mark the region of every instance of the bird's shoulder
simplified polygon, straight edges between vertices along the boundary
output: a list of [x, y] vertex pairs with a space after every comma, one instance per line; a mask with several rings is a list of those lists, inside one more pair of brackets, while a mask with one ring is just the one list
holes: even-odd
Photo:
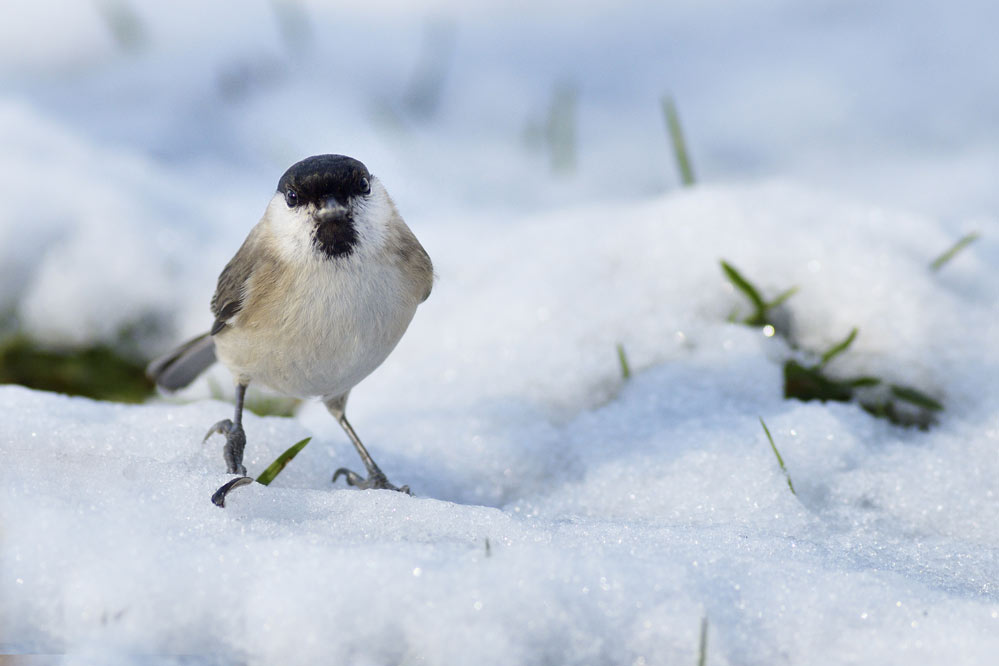
[[261, 242], [262, 228], [258, 223], [251, 231], [237, 252], [224, 268], [219, 276], [216, 289], [211, 301], [211, 310], [215, 320], [210, 333], [214, 335], [223, 330], [229, 321], [241, 311], [246, 299], [246, 286], [252, 275], [266, 265], [273, 263], [274, 259]]
[[434, 276], [433, 265], [428, 253], [410, 229], [399, 217], [393, 229], [395, 233], [390, 235], [389, 246], [389, 253], [401, 267], [407, 280], [420, 292], [420, 302], [425, 301], [429, 296], [432, 288]]

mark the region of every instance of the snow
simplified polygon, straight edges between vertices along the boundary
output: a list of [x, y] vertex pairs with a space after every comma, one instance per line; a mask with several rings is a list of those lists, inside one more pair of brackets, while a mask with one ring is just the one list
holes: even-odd
[[[271, 485], [235, 489], [223, 511], [208, 501], [225, 476], [218, 439], [200, 443], [208, 426], [232, 412], [202, 381], [180, 396], [130, 407], [0, 385], [0, 653], [54, 654], [66, 663], [644, 664], [696, 663], [702, 618], [708, 618], [708, 664], [785, 663], [992, 664], [999, 649], [999, 377], [995, 126], [993, 5], [966, 1], [943, 10], [901, 3], [704, 3], [523, 6], [520, 14], [438, 0], [417, 6], [385, 1], [364, 8], [299, 5], [311, 22], [296, 48], [282, 39], [268, 3], [211, 6], [135, 4], [149, 42], [135, 53], [119, 50], [99, 15], [53, 2], [8, 4], [0, 42], [0, 304], [30, 336], [53, 344], [117, 340], [128, 330], [148, 355], [206, 328], [214, 278], [261, 212], [282, 170], [304, 155], [329, 151], [355, 155], [378, 174], [434, 260], [439, 280], [395, 353], [350, 396], [350, 419], [392, 482], [412, 486], [415, 496], [331, 486], [332, 470], [360, 462], [321, 404], [308, 403], [295, 419], [245, 417], [251, 475], [306, 435], [314, 439]], [[870, 374], [921, 390], [946, 406], [928, 431], [899, 428], [845, 403], [806, 403], [782, 399], [782, 362], [795, 353], [784, 339], [727, 321], [748, 306], [718, 268], [724, 258], [772, 296], [795, 285], [783, 313], [800, 348], [822, 351], [858, 327], [856, 343], [829, 367], [838, 378]], [[524, 126], [544, 120], [554, 85], [578, 85], [578, 168], [571, 174], [551, 173], [545, 152], [523, 143]], [[451, 25], [455, 42], [437, 117], [420, 121], [401, 101], [429, 26]], [[657, 102], [668, 89], [677, 101], [701, 185], [678, 192]], [[935, 273], [928, 262], [972, 229], [982, 238]], [[769, 426], [797, 493], [791, 494], [758, 419]], [[634, 376], [622, 380], [614, 347], [626, 349]], [[36, 39], [43, 27], [53, 30], [46, 49]]]

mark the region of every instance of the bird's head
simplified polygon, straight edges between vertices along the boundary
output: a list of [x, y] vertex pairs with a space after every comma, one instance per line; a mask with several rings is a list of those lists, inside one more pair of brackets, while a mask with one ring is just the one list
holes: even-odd
[[291, 166], [282, 176], [267, 211], [273, 229], [290, 247], [313, 252], [327, 259], [349, 257], [358, 250], [378, 243], [396, 212], [382, 184], [360, 161], [346, 156], [327, 154], [307, 158]]

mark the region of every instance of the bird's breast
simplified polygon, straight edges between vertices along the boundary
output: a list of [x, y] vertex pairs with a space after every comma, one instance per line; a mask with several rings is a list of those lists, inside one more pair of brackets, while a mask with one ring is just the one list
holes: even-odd
[[237, 320], [216, 337], [217, 354], [239, 380], [259, 382], [279, 392], [300, 397], [341, 395], [349, 390], [380, 365], [396, 345], [413, 317], [417, 303], [398, 268], [390, 264], [357, 261], [354, 256], [343, 260], [315, 262], [305, 270], [278, 269], [253, 277], [247, 286], [246, 303]]

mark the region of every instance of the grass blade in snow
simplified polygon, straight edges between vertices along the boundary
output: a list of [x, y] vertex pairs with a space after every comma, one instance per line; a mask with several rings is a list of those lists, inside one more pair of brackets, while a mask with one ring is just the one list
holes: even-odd
[[780, 306], [798, 291], [798, 287], [795, 286], [788, 289], [783, 292], [770, 302], [766, 304], [767, 309], [773, 309]]
[[[765, 301], [759, 289], [744, 276], [731, 264], [721, 259], [720, 264], [725, 275], [732, 285], [750, 301], [755, 312], [741, 321], [742, 324], [756, 327], [775, 326], [768, 316], [770, 311], [780, 306], [798, 291], [797, 287], [792, 287], [782, 292], [773, 300], [769, 302]], [[734, 314], [730, 321], [735, 321]]]
[[726, 276], [733, 285], [750, 300], [753, 306], [757, 310], [754, 316], [747, 319], [746, 323], [758, 319], [762, 325], [766, 309], [766, 305], [758, 290], [733, 266], [722, 259], [721, 266]]
[[617, 352], [622, 378], [624, 380], [630, 379], [631, 375], [631, 370], [623, 344], [619, 343], [617, 345]]
[[695, 179], [685, 140], [677, 111], [672, 97], [663, 97], [662, 104], [668, 130], [672, 143], [677, 166], [680, 172], [682, 184], [688, 187], [695, 184]]
[[857, 336], [859, 330], [855, 327], [851, 331], [847, 337], [842, 341], [833, 346], [822, 355], [821, 360], [820, 367], [826, 365], [834, 358], [846, 350], [853, 342]]
[[781, 470], [785, 476], [790, 490], [796, 497], [796, 492], [784, 462], [775, 444], [771, 434], [761, 416], [760, 421]]
[[977, 232], [971, 232], [960, 239], [951, 247], [930, 263], [931, 270], [936, 271], [940, 269], [960, 252], [968, 246], [977, 240], [981, 235]]
[[891, 391], [894, 397], [914, 405], [933, 411], [939, 411], [943, 410], [943, 405], [939, 402], [923, 393], [915, 389], [908, 387], [892, 384]]
[[698, 666], [706, 666], [707, 662], [707, 644], [708, 620], [706, 616], [702, 618], [700, 637], [698, 661]]
[[265, 486], [270, 484], [273, 480], [285, 467], [310, 441], [312, 437], [308, 437], [295, 444], [284, 452], [269, 466], [255, 480]]

